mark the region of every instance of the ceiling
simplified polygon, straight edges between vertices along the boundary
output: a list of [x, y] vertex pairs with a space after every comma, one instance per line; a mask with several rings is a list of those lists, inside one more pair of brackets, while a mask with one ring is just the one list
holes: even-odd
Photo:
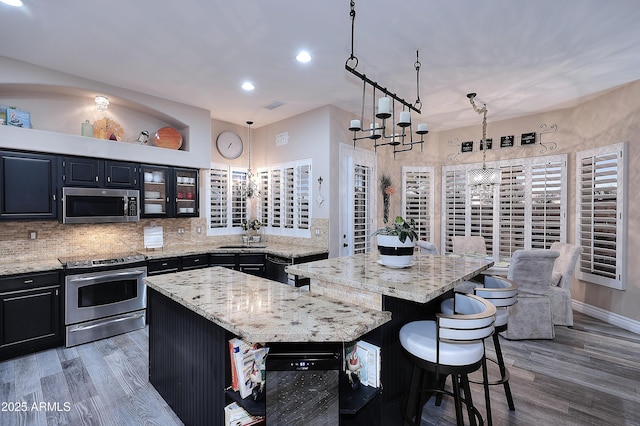
[[[174, 2], [151, 0], [59, 0], [55, 1], [23, 0], [24, 7], [16, 8], [0, 3], [0, 55], [28, 62], [112, 85], [208, 109], [214, 119], [241, 125], [251, 119], [259, 127], [329, 104], [360, 114], [363, 83], [343, 68], [351, 50], [351, 25], [349, 0], [302, 1], [298, 0], [181, 0]], [[479, 123], [465, 95], [469, 92], [478, 92], [477, 102], [487, 103], [490, 121], [566, 107], [640, 77], [640, 4], [635, 0], [539, 0], [526, 2], [509, 0], [405, 0], [401, 1], [361, 0], [356, 2], [354, 53], [358, 60], [358, 71], [411, 103], [416, 100], [416, 49], [420, 56], [420, 98], [423, 104], [420, 122], [428, 122], [431, 130], [443, 130]], [[294, 59], [300, 49], [307, 49], [313, 57], [310, 63], [300, 64]], [[239, 86], [248, 79], [257, 87], [251, 92], [244, 92]], [[284, 105], [270, 111], [263, 107], [278, 101]]]

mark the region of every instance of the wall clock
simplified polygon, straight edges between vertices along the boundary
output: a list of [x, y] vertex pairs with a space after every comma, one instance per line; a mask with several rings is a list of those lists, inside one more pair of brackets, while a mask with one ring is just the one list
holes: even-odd
[[216, 143], [217, 148], [220, 154], [225, 158], [229, 159], [233, 159], [237, 158], [242, 154], [243, 150], [243, 143], [240, 137], [236, 133], [229, 131], [224, 131], [218, 135]]

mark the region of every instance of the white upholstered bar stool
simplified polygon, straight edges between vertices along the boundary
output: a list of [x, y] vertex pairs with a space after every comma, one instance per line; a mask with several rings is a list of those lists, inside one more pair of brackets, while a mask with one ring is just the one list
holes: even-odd
[[488, 275], [484, 277], [484, 287], [478, 287], [474, 289], [474, 294], [492, 303], [496, 308], [496, 319], [494, 324], [495, 330], [493, 337], [494, 348], [496, 353], [496, 359], [495, 361], [499, 368], [500, 374], [500, 379], [489, 383], [489, 385], [503, 385], [509, 408], [511, 411], [515, 411], [515, 407], [509, 383], [509, 373], [504, 361], [501, 349], [499, 337], [499, 333], [507, 330], [508, 324], [508, 307], [517, 303], [518, 287], [515, 283], [501, 277]]
[[[485, 385], [485, 403], [490, 414], [490, 405], [485, 354], [484, 339], [493, 333], [496, 310], [494, 305], [479, 297], [473, 295], [457, 293], [454, 297], [455, 310], [460, 313], [450, 315], [436, 314], [436, 321], [415, 321], [405, 324], [400, 331], [400, 343], [413, 365], [413, 370], [405, 414], [405, 424], [413, 421], [415, 425], [420, 425], [422, 409], [432, 394], [453, 396], [458, 426], [464, 424], [462, 404], [466, 405], [470, 423], [475, 426], [476, 421], [483, 425], [482, 415], [474, 408], [467, 375], [481, 368]], [[448, 375], [452, 377], [452, 392], [446, 391], [441, 384]]]

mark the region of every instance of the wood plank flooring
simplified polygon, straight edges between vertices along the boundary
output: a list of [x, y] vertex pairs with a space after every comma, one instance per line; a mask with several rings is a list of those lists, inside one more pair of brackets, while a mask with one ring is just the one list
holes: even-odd
[[[494, 425], [592, 425], [640, 425], [640, 336], [576, 312], [576, 325], [572, 328], [556, 327], [556, 339], [547, 341], [511, 341], [500, 339], [505, 358], [509, 366], [516, 411], [510, 412], [501, 386], [490, 387]], [[71, 348], [58, 348], [2, 362], [0, 370], [0, 426], [24, 425], [182, 425], [180, 421], [148, 382], [148, 333], [145, 329]], [[455, 425], [453, 403], [446, 397], [441, 406], [436, 408], [431, 401], [424, 408], [421, 425]], [[481, 413], [485, 415], [482, 389], [480, 385], [472, 385], [474, 399]], [[25, 404], [26, 410], [18, 411], [11, 403]], [[492, 355], [490, 343], [487, 352]]]

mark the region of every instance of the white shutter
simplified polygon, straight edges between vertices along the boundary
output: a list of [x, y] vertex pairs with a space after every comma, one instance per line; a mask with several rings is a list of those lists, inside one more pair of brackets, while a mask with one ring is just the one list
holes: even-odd
[[284, 224], [285, 228], [293, 228], [294, 226], [295, 194], [294, 190], [295, 186], [295, 178], [294, 167], [288, 167], [284, 169], [284, 216]]
[[229, 174], [228, 169], [215, 168], [211, 168], [209, 172], [210, 178], [210, 213], [209, 224], [210, 228], [226, 228], [228, 223], [228, 205], [229, 185], [228, 178]]
[[434, 202], [433, 198], [434, 190], [433, 167], [412, 167], [404, 166], [402, 174], [403, 178], [402, 186], [403, 206], [404, 216], [406, 220], [414, 219], [419, 238], [423, 238], [429, 241], [433, 242], [433, 214]]
[[296, 221], [298, 229], [310, 229], [310, 193], [311, 189], [310, 182], [310, 170], [311, 168], [309, 164], [301, 165], [296, 168], [297, 174], [295, 182], [296, 182]]
[[618, 289], [625, 289], [625, 263], [624, 259], [626, 240], [626, 202], [625, 198], [626, 182], [626, 170], [624, 163], [627, 148], [625, 142], [610, 146], [576, 153], [576, 170], [576, 242], [584, 248], [578, 263], [576, 275], [579, 279]]
[[445, 199], [443, 202], [443, 238], [446, 238], [443, 252], [448, 253], [453, 253], [452, 241], [451, 237], [460, 235], [464, 237], [466, 226], [466, 170], [462, 169], [456, 170], [447, 170], [443, 171], [443, 192]]
[[514, 250], [525, 249], [526, 217], [526, 179], [525, 166], [521, 164], [501, 167], [501, 184], [499, 190], [499, 210], [500, 208], [498, 251], [500, 257], [510, 257]]
[[234, 227], [241, 226], [242, 222], [247, 219], [247, 204], [246, 195], [244, 194], [242, 189], [246, 183], [247, 173], [243, 170], [235, 170], [231, 169], [231, 192], [230, 196], [231, 200], [231, 226]]
[[533, 164], [531, 170], [531, 198], [532, 202], [531, 211], [531, 249], [549, 249], [553, 242], [565, 241], [565, 217], [563, 205], [566, 201], [566, 196], [563, 200], [563, 171], [566, 171], [566, 165], [561, 161], [554, 161], [545, 163]]
[[263, 226], [269, 226], [269, 209], [271, 194], [270, 195], [269, 178], [269, 170], [260, 170], [257, 172], [258, 186], [260, 192], [260, 196], [258, 208], [258, 217]]
[[354, 240], [353, 242], [354, 254], [364, 253], [369, 251], [370, 237], [371, 232], [369, 216], [370, 217], [369, 207], [371, 202], [370, 197], [372, 189], [372, 168], [366, 165], [354, 164]]
[[275, 169], [271, 171], [271, 213], [271, 227], [278, 228], [282, 226], [282, 190], [283, 186], [282, 177], [282, 173], [280, 169]]

